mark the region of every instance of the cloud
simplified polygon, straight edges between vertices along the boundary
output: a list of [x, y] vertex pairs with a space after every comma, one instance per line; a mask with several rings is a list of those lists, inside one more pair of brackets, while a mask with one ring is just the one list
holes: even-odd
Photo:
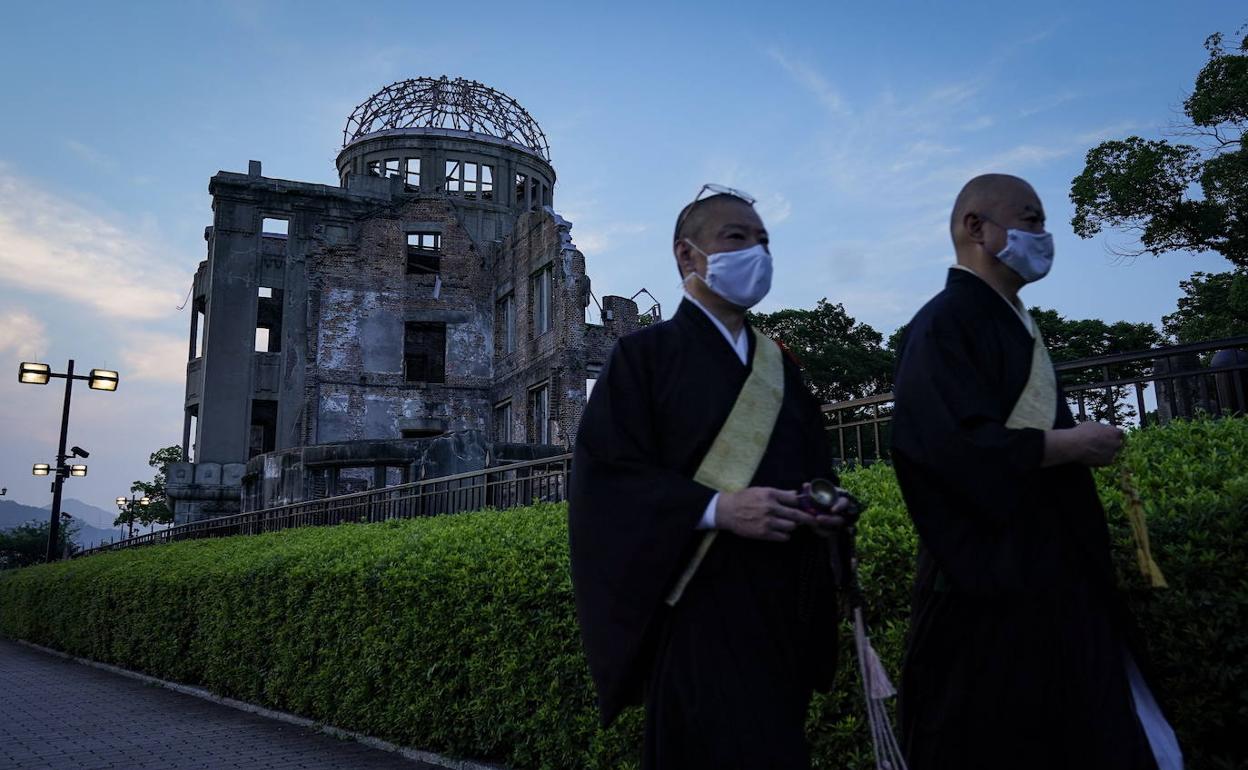
[[784, 195], [778, 192], [765, 194], [757, 201], [756, 206], [759, 215], [768, 227], [773, 227], [789, 219], [792, 213], [792, 204]]
[[1079, 97], [1078, 92], [1068, 90], [1043, 97], [1038, 97], [1019, 110], [1019, 117], [1026, 118], [1048, 111]]
[[850, 112], [839, 92], [820, 72], [810, 65], [793, 60], [777, 49], [773, 48], [767, 50], [768, 56], [778, 63], [793, 80], [813, 94], [824, 107], [835, 114], [848, 115]]
[[103, 153], [77, 140], [67, 139], [64, 144], [71, 152], [90, 165], [102, 170], [112, 171], [117, 169], [120, 165], [117, 161]]
[[112, 319], [145, 320], [167, 316], [180, 302], [190, 279], [188, 273], [172, 266], [150, 231], [136, 231], [73, 202], [61, 198], [16, 175], [0, 163], [0, 283], [85, 305], [101, 316]]
[[47, 347], [47, 330], [44, 324], [26, 309], [14, 308], [0, 312], [0, 352], [11, 353], [16, 358], [26, 360], [39, 359]]
[[125, 366], [124, 371], [127, 378], [177, 384], [185, 383], [188, 347], [188, 340], [172, 334], [140, 331], [124, 334], [120, 354]]

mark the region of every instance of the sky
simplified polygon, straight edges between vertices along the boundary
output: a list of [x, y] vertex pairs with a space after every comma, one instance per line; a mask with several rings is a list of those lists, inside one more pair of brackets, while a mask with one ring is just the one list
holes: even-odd
[[12, 374], [0, 377], [0, 482], [17, 501], [42, 506], [50, 499], [47, 480], [30, 476], [31, 463], [54, 461], [62, 390], [16, 383], [22, 359], [121, 371], [116, 394], [75, 388], [69, 442], [90, 450], [89, 477], [67, 481], [65, 493], [106, 509], [134, 480], [152, 477], [146, 457], [157, 448], [180, 443], [189, 310], [180, 309], [205, 248], [203, 229], [212, 222], [208, 180], [219, 170], [246, 172], [248, 159], [261, 160], [266, 176], [336, 185], [334, 162], [351, 109], [387, 84], [412, 77], [450, 75], [478, 80], [516, 98], [546, 130], [558, 178], [553, 199], [585, 256], [596, 296], [651, 291], [669, 316], [681, 296], [669, 244], [675, 214], [708, 181], [752, 192], [771, 234], [776, 271], [772, 292], [757, 309], [809, 308], [825, 297], [887, 336], [941, 287], [953, 254], [947, 234], [949, 207], [964, 181], [987, 170], [1017, 174], [1032, 182], [1046, 206], [1058, 256], [1052, 275], [1024, 292], [1024, 300], [1076, 318], [1157, 322], [1174, 308], [1182, 278], [1230, 268], [1216, 255], [1175, 254], [1123, 262], [1111, 249], [1131, 244], [1122, 234], [1081, 241], [1072, 233], [1069, 188], [1089, 148], [1108, 138], [1165, 136], [1207, 55], [1201, 44], [1212, 31], [1232, 32], [1247, 19], [1239, 2], [966, 3], [720, 2], [590, 4], [394, 2], [344, 3], [196, 0], [176, 3], [6, 3], [0, 37], [0, 365]]

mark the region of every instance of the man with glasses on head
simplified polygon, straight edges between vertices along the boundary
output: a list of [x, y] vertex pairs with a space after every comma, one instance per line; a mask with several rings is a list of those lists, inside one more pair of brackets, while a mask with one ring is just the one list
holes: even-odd
[[674, 317], [621, 339], [596, 384], [579, 429], [572, 469], [569, 515], [572, 570], [579, 621], [605, 725], [627, 705], [645, 702], [646, 713], [643, 769], [809, 768], [804, 723], [812, 690], [830, 685], [836, 658], [836, 577], [829, 565], [833, 554], [842, 556], [838, 534], [844, 503], [821, 515], [803, 508], [797, 492], [814, 477], [833, 477], [818, 403], [806, 388], [797, 365], [747, 323], [746, 312], [770, 290], [772, 263], [767, 232], [748, 194], [707, 184], [678, 217], [672, 246], [685, 295]]

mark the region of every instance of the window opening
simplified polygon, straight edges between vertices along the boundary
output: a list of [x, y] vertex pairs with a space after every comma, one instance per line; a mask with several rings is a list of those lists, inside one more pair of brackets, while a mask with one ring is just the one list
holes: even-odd
[[460, 194], [469, 199], [476, 199], [479, 193], [483, 199], [493, 199], [493, 167], [473, 162], [447, 160], [446, 165], [446, 192]]
[[493, 168], [487, 164], [480, 167], [480, 188], [482, 200], [493, 200]]
[[416, 232], [407, 234], [407, 274], [436, 274], [440, 272], [441, 246], [441, 234], [432, 232]]
[[389, 158], [384, 160], [384, 177], [389, 178], [393, 175], [400, 175], [400, 158]]
[[512, 443], [512, 405], [510, 400], [509, 400], [495, 406], [494, 411], [494, 427], [495, 441], [501, 443]]
[[257, 307], [255, 324], [256, 328], [254, 350], [258, 352], [281, 352], [281, 347], [283, 312], [283, 290], [264, 286], [258, 288]]
[[251, 420], [249, 434], [249, 459], [263, 453], [274, 451], [275, 447], [277, 412], [277, 401], [265, 399], [252, 399]]
[[516, 174], [515, 185], [515, 203], [519, 206], [524, 206], [526, 199], [526, 193], [528, 185], [528, 177], [523, 174]]
[[539, 336], [551, 330], [552, 326], [552, 319], [551, 294], [553, 278], [553, 267], [548, 265], [533, 276], [532, 292], [534, 311], [534, 320], [535, 334]]
[[407, 190], [412, 191], [420, 190], [420, 183], [421, 161], [419, 158], [408, 158], [406, 161], [406, 174], [405, 185]]
[[405, 381], [418, 382], [441, 383], [445, 382], [445, 353], [446, 339], [444, 323], [417, 322], [405, 323], [404, 360]]
[[285, 219], [264, 217], [262, 221], [262, 234], [265, 236], [270, 236], [287, 237], [289, 222]]
[[515, 317], [515, 300], [514, 293], [509, 293], [498, 302], [497, 310], [500, 324], [499, 329], [499, 337], [502, 344], [502, 351], [504, 355], [513, 353], [516, 348]]
[[530, 406], [532, 437], [532, 442], [539, 444], [550, 444], [551, 432], [549, 410], [549, 387], [547, 382], [530, 390]]
[[588, 401], [596, 382], [600, 375], [602, 367], [601, 364], [592, 363], [587, 365], [586, 370], [586, 400]]

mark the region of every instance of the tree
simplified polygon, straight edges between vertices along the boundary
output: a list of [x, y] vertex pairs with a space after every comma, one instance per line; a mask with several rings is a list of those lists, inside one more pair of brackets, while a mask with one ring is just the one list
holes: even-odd
[[[1076, 360], [1151, 349], [1164, 341], [1162, 336], [1152, 324], [1120, 321], [1109, 323], [1099, 319], [1066, 319], [1055, 310], [1032, 307], [1030, 312], [1038, 327], [1054, 364]], [[1091, 392], [1086, 404], [1090, 418], [1120, 423], [1136, 415], [1135, 407], [1122, 401], [1127, 394], [1126, 387], [1112, 388], [1112, 408], [1103, 395], [1104, 391]], [[1105, 373], [1099, 368], [1068, 373], [1064, 380], [1067, 385], [1091, 384], [1105, 379]], [[1147, 363], [1117, 365], [1109, 369], [1110, 378], [1114, 379], [1144, 375]]]
[[152, 482], [134, 481], [130, 489], [132, 493], [138, 492], [149, 498], [150, 502], [148, 506], [135, 506], [131, 509], [121, 511], [114, 523], [115, 526], [126, 526], [133, 522], [146, 526], [156, 523], [171, 524], [174, 519], [173, 513], [168, 504], [166, 489], [169, 463], [183, 462], [183, 454], [180, 446], [175, 445], [160, 449], [150, 455], [149, 465], [158, 471]]
[[[43, 562], [47, 554], [49, 530], [49, 522], [45, 521], [40, 523], [32, 521], [6, 531], [0, 531], [0, 569], [9, 569], [27, 566]], [[58, 530], [59, 552], [74, 551], [73, 537], [79, 530], [81, 525], [67, 515]]]
[[[1078, 236], [1089, 239], [1109, 226], [1136, 234], [1139, 246], [1119, 251], [1126, 256], [1182, 251], [1196, 252], [1215, 251], [1240, 267], [1248, 266], [1248, 153], [1243, 144], [1243, 132], [1248, 123], [1248, 37], [1244, 37], [1237, 52], [1224, 50], [1222, 34], [1214, 34], [1205, 41], [1210, 58], [1196, 78], [1194, 90], [1182, 105], [1187, 122], [1176, 133], [1195, 139], [1195, 144], [1174, 143], [1164, 140], [1147, 140], [1137, 136], [1104, 142], [1087, 152], [1084, 171], [1073, 180], [1070, 195], [1076, 211], [1071, 223]], [[1199, 186], [1200, 196], [1192, 196], [1192, 186]]]
[[1233, 271], [1213, 274], [1200, 272], [1194, 273], [1191, 278], [1179, 283], [1185, 295], [1179, 298], [1176, 312], [1163, 317], [1163, 330], [1178, 343], [1192, 343], [1248, 335], [1248, 269], [1239, 268]]
[[830, 304], [826, 298], [819, 301], [813, 310], [786, 309], [767, 314], [749, 313], [749, 320], [757, 329], [782, 343], [802, 364], [812, 391], [822, 401], [839, 401], [887, 392], [891, 386], [894, 363], [894, 354], [883, 347], [881, 334], [871, 327], [850, 317], [841, 304]]

